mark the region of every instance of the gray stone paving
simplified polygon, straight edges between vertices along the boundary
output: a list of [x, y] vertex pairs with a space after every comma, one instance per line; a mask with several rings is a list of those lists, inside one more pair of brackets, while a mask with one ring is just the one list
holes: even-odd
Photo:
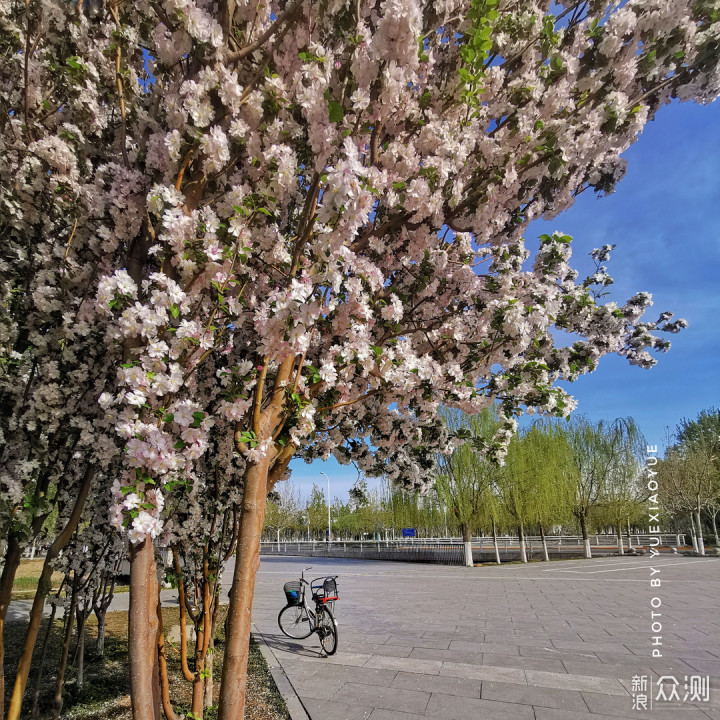
[[[441, 566], [320, 558], [263, 557], [257, 581], [253, 618], [313, 720], [582, 720], [621, 718], [661, 720], [720, 720], [720, 560], [671, 557], [655, 558], [609, 558], [468, 569]], [[335, 657], [323, 657], [316, 635], [299, 642], [283, 636], [277, 626], [277, 615], [284, 604], [282, 583], [297, 577], [306, 564], [314, 567], [307, 575], [339, 574], [340, 601], [336, 604], [340, 647]], [[685, 676], [710, 674], [710, 702], [655, 702], [652, 711], [632, 710], [632, 676], [677, 676], [682, 696]], [[651, 597], [661, 598], [663, 658], [651, 656]], [[650, 566], [660, 569], [661, 588], [650, 588]]]

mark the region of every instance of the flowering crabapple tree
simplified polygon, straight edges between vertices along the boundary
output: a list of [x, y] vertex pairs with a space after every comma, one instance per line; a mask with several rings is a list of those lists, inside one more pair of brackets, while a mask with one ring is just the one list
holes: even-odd
[[[165, 538], [172, 553], [172, 571], [178, 587], [180, 622], [180, 641], [179, 648], [183, 678], [192, 685], [191, 713], [202, 718], [203, 708], [213, 705], [215, 636], [219, 618], [221, 579], [226, 565], [234, 551], [239, 530], [242, 477], [246, 461], [234, 451], [233, 433], [214, 433], [209, 436], [209, 447], [195, 465], [195, 485], [189, 493], [172, 493], [167, 534]], [[162, 656], [159, 665], [163, 709], [168, 720], [178, 717], [172, 706], [166, 663]], [[186, 628], [188, 618], [194, 627], [194, 648], [192, 669], [188, 662]]]
[[[368, 474], [381, 472], [407, 487], [425, 487], [435, 452], [449, 447], [437, 410], [441, 403], [472, 413], [498, 403], [505, 421], [487, 451], [500, 460], [522, 409], [564, 415], [574, 403], [555, 383], [594, 370], [601, 355], [617, 352], [643, 368], [654, 364], [648, 351], [669, 347], [654, 331], [675, 332], [684, 324], [664, 313], [653, 323], [642, 318], [652, 298], [641, 292], [622, 306], [600, 302], [609, 247], [597, 251], [598, 272], [581, 282], [570, 266], [570, 238], [560, 233], [543, 236], [530, 264], [522, 233], [533, 218], [556, 216], [587, 188], [609, 193], [624, 172], [621, 155], [660, 107], [673, 99], [711, 102], [719, 89], [717, 12], [710, 0], [563, 1], [518, 3], [507, 0], [337, 0], [280, 2], [164, 0], [68, 6], [58, 0], [28, 0], [24, 7], [5, 0], [2, 31], [4, 115], [1, 119], [4, 231], [13, 249], [2, 262], [27, 266], [34, 242], [46, 242], [48, 263], [32, 300], [52, 303], [46, 331], [68, 335], [53, 352], [84, 348], [113, 372], [97, 376], [97, 436], [116, 435], [115, 455], [103, 440], [99, 458], [121, 457], [110, 521], [131, 543], [130, 621], [131, 695], [135, 718], [159, 718], [157, 582], [153, 542], [175, 532], [170, 508], [210, 487], [198, 470], [215, 434], [226, 434], [242, 458], [243, 493], [218, 716], [235, 720], [243, 716], [250, 611], [267, 493], [284, 477], [292, 457], [352, 460]], [[33, 355], [26, 345], [3, 356], [20, 364], [16, 378], [33, 378]], [[572, 346], [556, 346], [551, 329], [573, 333]], [[28, 290], [18, 281], [11, 290], [27, 302]], [[73, 367], [84, 368], [85, 356], [76, 354]]]

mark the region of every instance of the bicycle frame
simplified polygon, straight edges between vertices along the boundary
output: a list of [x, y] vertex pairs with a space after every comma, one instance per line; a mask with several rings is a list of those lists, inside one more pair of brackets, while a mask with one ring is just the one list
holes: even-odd
[[[317, 630], [317, 615], [314, 609], [308, 601], [307, 598], [306, 588], [303, 586], [302, 600], [302, 604], [308, 616], [310, 627], [313, 632]], [[310, 583], [301, 575], [301, 580], [310, 590], [310, 594], [312, 599], [312, 592]]]

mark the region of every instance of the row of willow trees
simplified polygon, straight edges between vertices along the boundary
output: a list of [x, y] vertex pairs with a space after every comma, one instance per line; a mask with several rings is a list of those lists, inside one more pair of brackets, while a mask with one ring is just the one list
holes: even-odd
[[[511, 442], [504, 467], [484, 460], [483, 452], [500, 424], [490, 411], [471, 417], [455, 411], [445, 413], [446, 422], [459, 442], [452, 455], [437, 457], [434, 487], [424, 496], [386, 487], [369, 491], [365, 479], [359, 479], [345, 503], [336, 498], [330, 509], [334, 539], [393, 538], [402, 528], [413, 527], [421, 537], [454, 536], [469, 542], [471, 535], [518, 535], [522, 550], [526, 534], [581, 533], [587, 557], [591, 557], [590, 536], [598, 532], [616, 534], [620, 553], [623, 549], [623, 533], [648, 530], [650, 523], [649, 507], [657, 507], [663, 532], [690, 532], [695, 551], [705, 553], [703, 535], [711, 535], [717, 546], [717, 514], [720, 509], [719, 420], [717, 411], [705, 411], [694, 421], [683, 421], [669, 440], [665, 457], [649, 467], [658, 484], [657, 497], [648, 487], [648, 449], [646, 441], [631, 418], [594, 423], [580, 416], [569, 422], [540, 421], [521, 432]], [[317, 484], [305, 500], [296, 486], [289, 484], [269, 503], [264, 536], [266, 540], [297, 538], [325, 540], [328, 525], [328, 511], [325, 493]]]

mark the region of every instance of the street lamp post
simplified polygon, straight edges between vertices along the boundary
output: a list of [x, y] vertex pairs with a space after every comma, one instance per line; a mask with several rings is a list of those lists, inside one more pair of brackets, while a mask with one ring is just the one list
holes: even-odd
[[332, 541], [331, 518], [331, 513], [330, 508], [331, 504], [330, 487], [330, 480], [327, 474], [321, 471], [320, 473], [326, 477], [328, 485], [328, 542], [328, 546]]

